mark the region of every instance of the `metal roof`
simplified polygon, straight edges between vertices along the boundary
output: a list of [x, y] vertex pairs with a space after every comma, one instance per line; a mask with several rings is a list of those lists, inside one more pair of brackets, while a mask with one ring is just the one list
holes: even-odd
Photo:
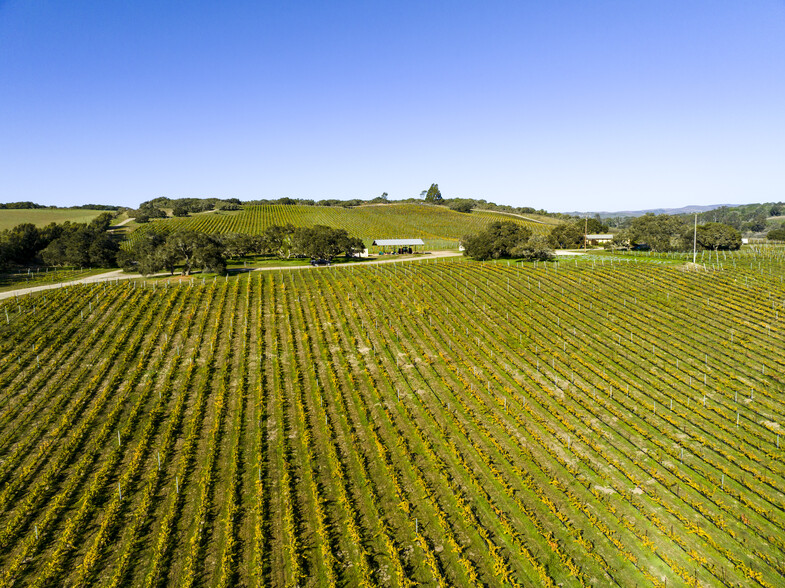
[[416, 238], [418, 239], [379, 239], [373, 241], [372, 245], [377, 246], [404, 246], [425, 245], [422, 239]]
[[585, 237], [590, 240], [599, 240], [606, 239], [610, 240], [613, 239], [614, 235], [612, 234], [589, 234]]

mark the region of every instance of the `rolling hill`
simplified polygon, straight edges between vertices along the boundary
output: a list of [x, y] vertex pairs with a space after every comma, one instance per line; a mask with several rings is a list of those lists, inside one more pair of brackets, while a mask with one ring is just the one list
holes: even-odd
[[162, 219], [137, 226], [129, 238], [133, 240], [146, 231], [152, 230], [168, 232], [184, 229], [191, 229], [211, 233], [243, 233], [258, 234], [271, 225], [311, 226], [317, 224], [347, 229], [351, 235], [359, 237], [368, 245], [376, 238], [422, 238], [428, 248], [436, 249], [455, 248], [463, 235], [481, 230], [489, 223], [495, 221], [511, 221], [529, 226], [533, 231], [545, 233], [558, 221], [544, 217], [536, 220], [514, 215], [485, 211], [474, 211], [468, 214], [455, 212], [445, 207], [420, 204], [387, 204], [362, 206], [353, 208], [289, 205], [246, 206], [241, 211], [198, 213], [189, 217]]

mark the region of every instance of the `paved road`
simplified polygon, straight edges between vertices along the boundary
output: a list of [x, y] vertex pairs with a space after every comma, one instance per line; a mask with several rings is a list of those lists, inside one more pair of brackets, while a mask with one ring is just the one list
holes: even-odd
[[[113, 270], [108, 272], [95, 275], [76, 280], [23, 288], [4, 292], [0, 292], [0, 300], [25, 295], [29, 293], [49, 290], [71, 285], [131, 279], [141, 279], [145, 277], [139, 274], [126, 273], [121, 270]], [[429, 260], [430, 259], [450, 257], [461, 255], [458, 251], [450, 250], [446, 251], [436, 251], [420, 257], [408, 257], [401, 259], [396, 256], [388, 256], [359, 264], [350, 262], [334, 264], [330, 267], [351, 266], [361, 267], [374, 264]], [[301, 266], [279, 266], [252, 268], [246, 268], [250, 271], [269, 271], [287, 269], [307, 269], [312, 270], [321, 268], [308, 265]], [[154, 276], [167, 276], [169, 273], [159, 273]]]

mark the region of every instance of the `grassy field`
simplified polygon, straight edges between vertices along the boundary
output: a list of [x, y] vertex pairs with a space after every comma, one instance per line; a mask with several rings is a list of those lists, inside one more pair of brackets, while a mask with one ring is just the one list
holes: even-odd
[[2, 209], [0, 212], [0, 230], [10, 229], [20, 224], [27, 223], [31, 223], [37, 226], [42, 227], [52, 222], [61, 223], [67, 221], [79, 223], [87, 223], [105, 211], [97, 210], [75, 209]]
[[553, 224], [532, 222], [516, 216], [483, 211], [478, 211], [467, 214], [454, 212], [445, 207], [413, 204], [390, 204], [392, 205], [366, 206], [354, 208], [275, 205], [263, 206], [247, 206], [240, 211], [195, 214], [186, 218], [162, 219], [136, 226], [130, 237], [132, 241], [144, 232], [153, 229], [168, 232], [183, 229], [191, 229], [212, 233], [262, 233], [267, 226], [278, 225], [310, 226], [318, 224], [347, 229], [351, 235], [361, 237], [369, 246], [374, 239], [395, 238], [422, 238], [429, 249], [444, 249], [457, 248], [458, 240], [466, 234], [482, 230], [488, 223], [498, 220], [517, 222], [531, 227], [533, 231], [544, 233], [549, 231]]
[[783, 249], [763, 247], [704, 259], [693, 272], [676, 256], [588, 255], [545, 264], [478, 263], [460, 259], [310, 270], [253, 272], [239, 277], [75, 286], [0, 304], [0, 586], [88, 585], [127, 586], [352, 586], [387, 585], [582, 586], [782, 586], [785, 572], [785, 461], [781, 447], [785, 358]]

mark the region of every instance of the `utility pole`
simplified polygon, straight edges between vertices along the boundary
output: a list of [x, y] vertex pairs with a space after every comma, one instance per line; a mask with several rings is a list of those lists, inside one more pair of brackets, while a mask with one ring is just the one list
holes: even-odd
[[587, 250], [587, 234], [588, 214], [585, 218], [585, 222], [584, 241], [584, 252], [588, 251]]
[[693, 264], [697, 263], [696, 262], [697, 242], [697, 213], [695, 214], [694, 233], [694, 238], [693, 259]]

